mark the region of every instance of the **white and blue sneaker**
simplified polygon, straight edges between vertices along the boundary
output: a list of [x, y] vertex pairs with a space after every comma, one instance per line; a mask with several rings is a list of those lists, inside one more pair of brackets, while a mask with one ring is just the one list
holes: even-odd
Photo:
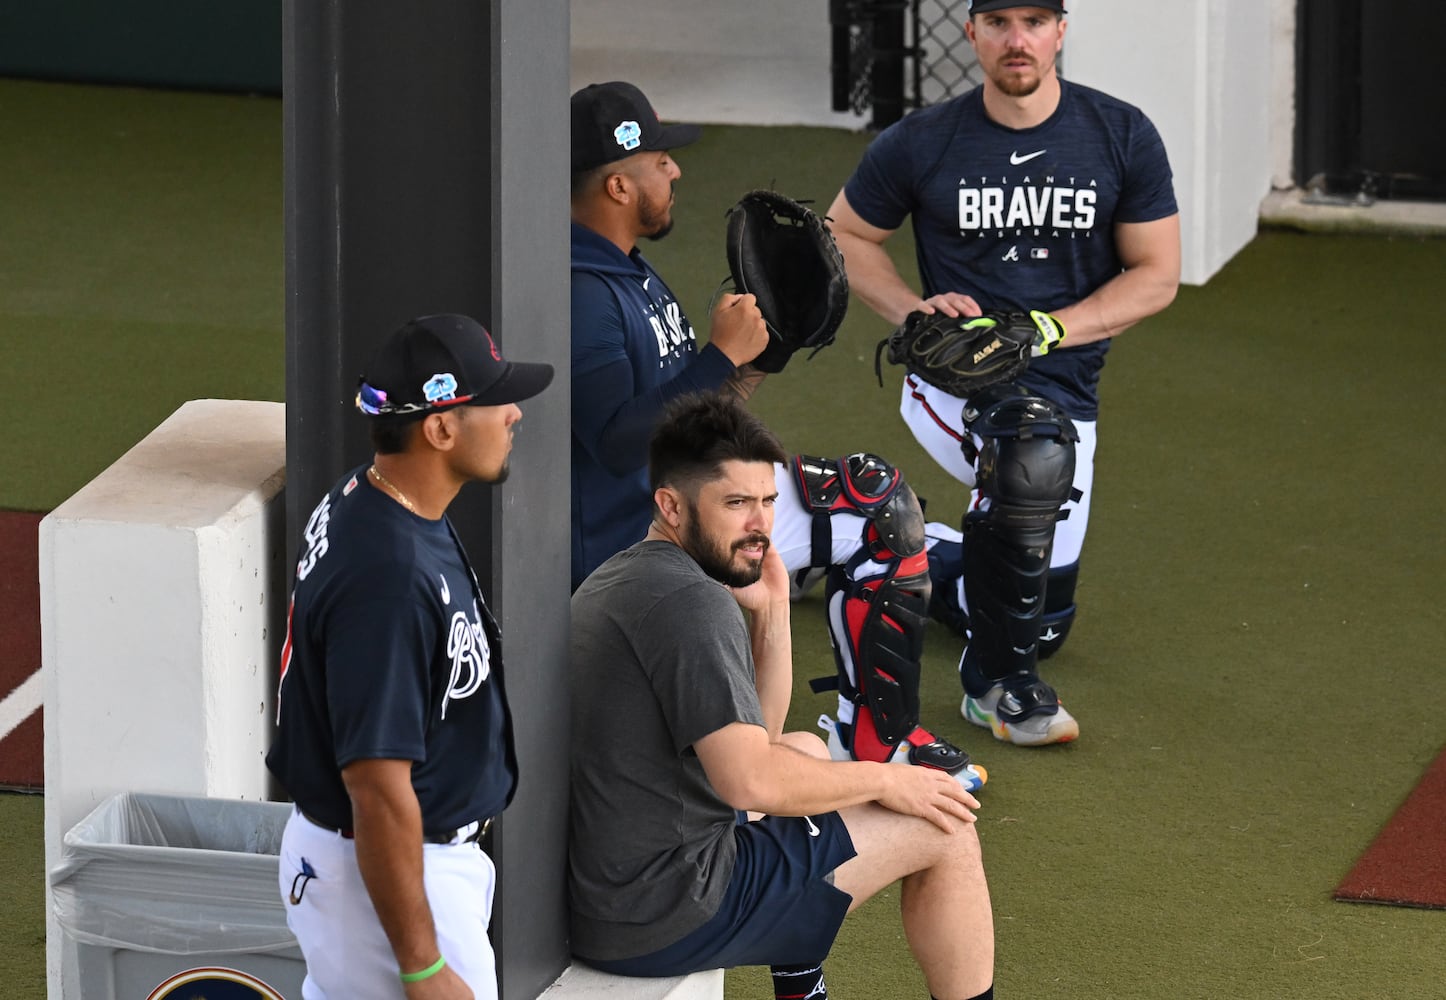
[[1021, 672], [997, 682], [979, 697], [965, 693], [959, 710], [965, 720], [992, 731], [996, 739], [1022, 746], [1039, 746], [1073, 741], [1079, 737], [1079, 725], [1072, 715], [1064, 709], [1053, 689], [1034, 674]]

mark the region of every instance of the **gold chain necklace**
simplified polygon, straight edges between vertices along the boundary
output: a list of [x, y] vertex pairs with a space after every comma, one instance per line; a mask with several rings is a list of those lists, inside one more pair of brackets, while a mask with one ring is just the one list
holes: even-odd
[[382, 475], [374, 463], [368, 471], [382, 487], [410, 512], [416, 514], [416, 509], [413, 503], [401, 490]]

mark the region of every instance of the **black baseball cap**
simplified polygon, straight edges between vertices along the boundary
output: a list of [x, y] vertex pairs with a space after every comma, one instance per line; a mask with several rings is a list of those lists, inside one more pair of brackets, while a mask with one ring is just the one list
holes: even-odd
[[970, 15], [1010, 8], [1025, 7], [1039, 7], [1063, 14], [1067, 13], [1063, 5], [1063, 0], [970, 0], [969, 7]]
[[545, 389], [555, 375], [551, 364], [507, 362], [486, 329], [472, 318], [457, 314], [438, 314], [412, 319], [390, 335], [372, 359], [359, 384], [355, 405], [366, 415], [376, 417], [419, 417], [454, 405], [500, 405], [528, 399]]
[[571, 168], [574, 173], [589, 170], [644, 151], [664, 151], [688, 145], [702, 136], [698, 125], [686, 124], [662, 125], [649, 101], [637, 87], [627, 82], [613, 81], [584, 87], [571, 96]]

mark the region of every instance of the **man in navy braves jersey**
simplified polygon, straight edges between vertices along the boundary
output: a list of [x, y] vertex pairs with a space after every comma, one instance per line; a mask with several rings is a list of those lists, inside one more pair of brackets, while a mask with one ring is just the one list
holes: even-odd
[[[1037, 659], [1059, 648], [1073, 620], [1075, 583], [1090, 503], [1100, 374], [1111, 338], [1170, 304], [1177, 290], [1180, 270], [1179, 219], [1166, 152], [1155, 128], [1139, 109], [1098, 91], [1059, 78], [1055, 66], [1067, 29], [1061, 0], [972, 0], [965, 30], [986, 79], [978, 88], [944, 103], [915, 112], [879, 135], [828, 211], [854, 293], [894, 325], [914, 310], [969, 317], [986, 310], [1044, 310], [1068, 329], [1063, 346], [1036, 360], [1018, 381], [962, 401], [910, 372], [904, 379], [901, 413], [920, 442], [943, 467], [975, 492], [963, 526], [963, 575], [958, 599], [968, 617], [968, 644], [960, 664], [965, 718], [1016, 744], [1038, 745], [1075, 739], [1080, 727], [1037, 673]], [[912, 220], [922, 290], [907, 286], [882, 246], [907, 217]]]
[[445, 511], [464, 483], [504, 481], [521, 401], [539, 393], [552, 380], [552, 366], [507, 362], [483, 327], [463, 315], [436, 315], [413, 320], [392, 334], [369, 365], [355, 403], [371, 420], [374, 461], [345, 475], [309, 516], [297, 565], [280, 681], [277, 736], [266, 762], [296, 803], [281, 848], [280, 889], [307, 964], [304, 997], [315, 998], [496, 998], [495, 966], [487, 934], [496, 879], [492, 863], [476, 842], [512, 797], [518, 772], [501, 669], [500, 634]]

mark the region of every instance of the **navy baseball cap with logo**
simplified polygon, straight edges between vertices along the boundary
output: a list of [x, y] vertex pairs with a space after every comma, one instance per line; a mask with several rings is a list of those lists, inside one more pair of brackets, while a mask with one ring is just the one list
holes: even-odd
[[1063, 0], [970, 0], [969, 7], [970, 15], [1010, 8], [1025, 7], [1038, 7], [1063, 14], [1067, 13], [1063, 5]]
[[355, 405], [366, 415], [376, 417], [423, 417], [429, 413], [457, 405], [500, 405], [522, 401], [544, 390], [555, 374], [551, 364], [511, 362], [503, 357], [487, 330], [479, 322], [460, 314], [439, 314], [413, 319], [391, 334], [373, 357], [366, 373], [360, 379]]
[[641, 152], [670, 150], [690, 144], [701, 136], [701, 128], [691, 124], [662, 125], [650, 102], [636, 86], [621, 80], [584, 87], [571, 96], [571, 168], [574, 173], [592, 169]]

